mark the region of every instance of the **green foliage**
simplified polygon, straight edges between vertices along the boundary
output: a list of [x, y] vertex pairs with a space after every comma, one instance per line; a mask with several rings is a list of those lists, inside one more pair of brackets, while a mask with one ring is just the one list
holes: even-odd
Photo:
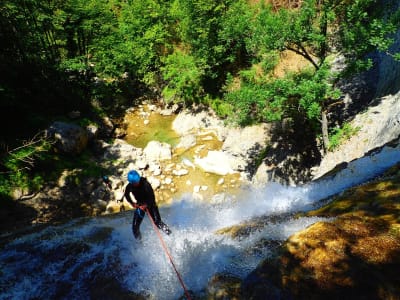
[[120, 74], [127, 71], [132, 75], [137, 77], [144, 82], [148, 84], [154, 84], [156, 81], [156, 72], [160, 66], [160, 58], [164, 51], [168, 51], [169, 38], [168, 25], [169, 21], [168, 12], [169, 5], [168, 1], [164, 1], [145, 0], [143, 1], [132, 1], [122, 2], [120, 10], [118, 14], [118, 28], [114, 34], [109, 37], [109, 41], [102, 46], [101, 58], [99, 61], [104, 69], [109, 66], [115, 66], [115, 72]]
[[250, 51], [256, 55], [273, 50], [291, 50], [307, 59], [317, 69], [324, 64], [327, 57], [333, 49], [344, 54], [348, 61], [348, 70], [359, 71], [370, 67], [370, 62], [365, 61], [366, 55], [375, 50], [386, 51], [393, 42], [391, 36], [400, 26], [399, 11], [393, 11], [390, 6], [386, 7], [374, 0], [364, 0], [345, 2], [334, 0], [319, 1], [315, 0], [304, 0], [298, 10], [279, 9], [276, 13], [271, 6], [261, 7], [259, 13], [252, 24], [252, 35], [247, 44]]
[[75, 170], [74, 175], [71, 175], [71, 182], [80, 182], [84, 178], [91, 177], [95, 177], [99, 178], [101, 175], [106, 173], [106, 170], [92, 159], [92, 154], [90, 151], [86, 151], [76, 157], [70, 157], [63, 155], [58, 155], [56, 154], [49, 157], [44, 161], [42, 161], [40, 166], [38, 166], [38, 173], [43, 175], [48, 179], [56, 179], [66, 170], [70, 171]]
[[231, 104], [218, 98], [211, 100], [205, 102], [209, 104], [209, 105], [216, 113], [220, 118], [228, 118], [228, 117], [233, 115], [234, 114], [233, 107]]
[[165, 66], [161, 68], [164, 79], [167, 83], [163, 91], [163, 95], [166, 101], [183, 102], [186, 104], [190, 104], [194, 102], [197, 102], [202, 94], [202, 89], [201, 82], [204, 71], [196, 65], [196, 61], [194, 57], [179, 51], [176, 51], [167, 57], [164, 62]]
[[[83, 128], [88, 127], [86, 126], [93, 125], [97, 126], [99, 125], [95, 122], [87, 118], [83, 118], [78, 120], [78, 125]], [[99, 111], [99, 115], [101, 114]]]
[[238, 0], [240, 1], [233, 1], [228, 7], [226, 11], [222, 16], [221, 25], [221, 29], [218, 35], [219, 42], [224, 50], [224, 56], [220, 58], [221, 62], [226, 61], [232, 63], [244, 64], [247, 53], [245, 53], [246, 41], [250, 33], [251, 28], [249, 20], [251, 20], [254, 13], [253, 9], [244, 1]]
[[331, 151], [335, 149], [345, 141], [351, 138], [351, 136], [355, 135], [360, 129], [359, 127], [352, 127], [349, 123], [345, 123], [340, 127], [334, 127], [331, 131], [329, 142], [328, 150]]
[[29, 169], [33, 166], [35, 159], [39, 159], [43, 158], [42, 153], [50, 150], [50, 143], [44, 139], [38, 139], [40, 140], [33, 141], [12, 151], [9, 152], [6, 158], [3, 163], [6, 168], [13, 172], [17, 172], [18, 170]]
[[196, 59], [196, 65], [204, 71], [202, 83], [204, 91], [216, 94], [220, 93], [226, 77], [227, 72], [231, 69], [235, 68], [237, 64], [246, 64], [245, 38], [249, 33], [249, 20], [251, 17], [251, 11], [246, 1], [206, 0], [175, 0], [171, 10], [171, 14], [176, 20], [176, 25], [175, 29], [177, 42], [190, 52], [188, 53]]
[[228, 91], [225, 95], [225, 100], [230, 103], [234, 108], [236, 118], [238, 115], [239, 124], [243, 125], [261, 121], [277, 121], [284, 118], [301, 119], [306, 119], [311, 121], [318, 129], [322, 105], [327, 98], [338, 98], [338, 92], [328, 82], [327, 78], [330, 74], [328, 66], [322, 66], [318, 71], [310, 70], [305, 70], [300, 73], [289, 74], [283, 78], [267, 80], [262, 83], [255, 79], [254, 69], [241, 72], [241, 84], [239, 89]]
[[8, 199], [10, 198], [11, 190], [11, 184], [10, 184], [8, 176], [7, 176], [4, 174], [0, 174], [0, 199]]
[[[224, 95], [224, 100], [229, 103], [233, 108], [232, 112], [234, 112], [232, 116], [236, 121], [239, 125], [244, 126], [252, 124], [258, 122], [263, 121], [262, 116], [262, 108], [265, 107], [265, 100], [268, 95], [268, 91], [261, 86], [254, 84], [249, 83], [241, 85], [241, 88], [230, 92]], [[278, 115], [280, 112], [275, 111]]]
[[251, 52], [258, 56], [268, 52], [278, 50], [278, 51], [289, 50], [293, 51], [301, 55], [312, 63], [317, 69], [323, 63], [326, 56], [327, 33], [325, 27], [326, 18], [322, 17], [323, 13], [317, 10], [317, 6], [314, 0], [305, 0], [302, 4], [299, 10], [290, 10], [282, 9], [276, 12], [272, 8], [271, 6], [261, 7], [260, 13], [256, 16], [255, 20], [252, 24], [252, 35], [248, 42], [248, 47]]
[[394, 2], [387, 2], [386, 6], [374, 0], [360, 0], [350, 2], [343, 5], [339, 5], [335, 7], [336, 19], [340, 25], [337, 32], [338, 44], [338, 50], [342, 52], [346, 57], [348, 62], [348, 66], [345, 74], [352, 72], [358, 72], [369, 68], [371, 65], [371, 61], [365, 61], [367, 54], [376, 50], [386, 52], [393, 42], [392, 36], [397, 30], [400, 24], [400, 20], [398, 17], [400, 10], [394, 10]]
[[39, 161], [46, 159], [46, 153], [50, 150], [51, 144], [46, 140], [42, 138], [36, 138], [22, 146], [15, 149], [7, 153], [1, 162], [2, 167], [7, 170], [2, 176], [0, 187], [0, 193], [9, 195], [13, 188], [18, 187], [30, 190], [38, 190], [44, 182], [42, 176], [38, 175], [31, 176], [31, 171]]
[[0, 195], [5, 198], [9, 196], [14, 188], [18, 188], [26, 190], [30, 192], [37, 191], [42, 187], [45, 182], [57, 179], [66, 170], [80, 170], [69, 177], [69, 180], [78, 186], [82, 179], [90, 176], [99, 177], [106, 172], [104, 169], [91, 159], [92, 155], [88, 152], [83, 153], [78, 157], [74, 157], [62, 156], [55, 154], [50, 151], [52, 146], [50, 142], [42, 138], [35, 138], [24, 145], [13, 150], [3, 157], [1, 163], [2, 169], [7, 171], [0, 174]]
[[217, 58], [221, 57], [223, 50], [219, 45], [218, 40], [218, 32], [222, 29], [221, 18], [231, 1], [199, 0], [194, 1], [190, 0], [176, 0], [174, 4], [173, 14], [179, 21], [177, 32], [184, 43], [189, 45], [194, 56], [198, 58], [203, 58], [208, 65], [215, 63]]
[[[238, 89], [231, 90], [224, 95], [224, 100], [233, 108], [232, 111], [233, 112], [232, 116], [238, 124], [243, 126], [252, 124], [258, 122], [263, 121], [263, 117], [262, 113], [265, 106], [265, 99], [270, 95], [268, 90], [264, 86], [256, 84], [250, 81], [244, 81]], [[244, 71], [243, 75], [248, 77], [250, 75]], [[227, 84], [231, 85], [233, 82]]]
[[[366, 56], [377, 49], [400, 61], [400, 53], [390, 53], [390, 46], [400, 23], [400, 10], [393, 10], [394, 1], [386, 1], [387, 6], [375, 0], [340, 1], [336, 0], [304, 0], [298, 9], [273, 9], [262, 1], [259, 6], [250, 5], [247, 0], [145, 0], [141, 1], [125, 0], [48, 0], [4, 0], [0, 9], [0, 63], [2, 70], [0, 77], [0, 126], [3, 130], [0, 143], [7, 145], [44, 128], [48, 121], [73, 109], [77, 109], [84, 113], [104, 114], [104, 108], [116, 108], [122, 91], [142, 93], [143, 84], [150, 90], [160, 92], [166, 101], [182, 102], [188, 105], [195, 102], [207, 103], [223, 117], [233, 116], [243, 125], [264, 121], [275, 121], [284, 118], [306, 121], [318, 128], [321, 110], [328, 107], [329, 102], [339, 97], [334, 87], [335, 78], [330, 73], [327, 58], [337, 53], [344, 54], [347, 66], [344, 75], [371, 67], [373, 62]], [[4, 157], [2, 163], [7, 175], [1, 175], [0, 192], [16, 185], [40, 186], [42, 180], [29, 171], [29, 159], [46, 164], [38, 149], [26, 147]], [[310, 69], [278, 78], [274, 78], [274, 70], [282, 51], [293, 51], [310, 62]], [[331, 145], [336, 143], [338, 132], [335, 132]], [[123, 84], [135, 86], [129, 89], [123, 88]]]

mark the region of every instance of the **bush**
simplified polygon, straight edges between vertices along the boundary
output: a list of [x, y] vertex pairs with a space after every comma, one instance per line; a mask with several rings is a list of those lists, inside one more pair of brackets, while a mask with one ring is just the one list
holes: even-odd
[[10, 195], [14, 187], [19, 187], [23, 189], [34, 190], [38, 190], [42, 185], [44, 181], [40, 175], [31, 176], [31, 171], [35, 166], [36, 162], [46, 158], [46, 152], [50, 151], [51, 145], [50, 141], [41, 136], [38, 135], [28, 142], [8, 152], [4, 157], [1, 162], [2, 165], [5, 170], [4, 174], [2, 174], [0, 186], [0, 194], [4, 195]]
[[220, 99], [211, 100], [209, 104], [211, 107], [216, 113], [219, 117], [223, 118], [227, 118], [233, 115], [234, 110], [233, 109], [232, 105]]
[[353, 127], [348, 123], [344, 123], [342, 127], [336, 127], [331, 130], [329, 141], [328, 151], [332, 151], [334, 150], [345, 141], [349, 139], [350, 139], [350, 137], [356, 134], [360, 129], [360, 127]]
[[196, 65], [196, 61], [194, 57], [179, 51], [175, 51], [174, 53], [168, 56], [165, 60], [165, 65], [162, 69], [163, 77], [167, 83], [162, 93], [167, 102], [182, 102], [186, 104], [190, 104], [197, 101], [202, 93], [202, 89], [201, 84], [204, 73], [202, 69]]

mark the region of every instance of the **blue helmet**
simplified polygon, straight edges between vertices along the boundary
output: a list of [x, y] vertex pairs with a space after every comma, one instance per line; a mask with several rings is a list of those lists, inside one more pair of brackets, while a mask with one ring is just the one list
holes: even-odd
[[128, 172], [127, 178], [129, 183], [139, 183], [141, 177], [140, 176], [138, 172], [134, 170], [132, 170]]

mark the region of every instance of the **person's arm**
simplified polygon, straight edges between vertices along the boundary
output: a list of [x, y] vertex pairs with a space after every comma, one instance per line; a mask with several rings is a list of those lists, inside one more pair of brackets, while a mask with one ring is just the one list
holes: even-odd
[[133, 201], [130, 194], [131, 192], [131, 186], [128, 184], [125, 189], [124, 194], [125, 197], [128, 203], [134, 208], [142, 208], [140, 209], [145, 210], [146, 207], [144, 205], [143, 207], [138, 205], [137, 203]]
[[146, 178], [144, 185], [146, 193], [146, 203], [150, 213], [154, 221], [157, 225], [161, 222], [161, 219], [157, 204], [156, 205], [155, 195], [154, 191], [150, 183], [149, 183]]
[[129, 204], [133, 207], [135, 207], [134, 202], [133, 202], [131, 197], [130, 194], [130, 189], [129, 184], [125, 187], [124, 196]]
[[144, 186], [146, 197], [146, 202], [147, 206], [151, 207], [156, 206], [155, 195], [154, 191], [151, 185], [146, 178], [144, 181]]

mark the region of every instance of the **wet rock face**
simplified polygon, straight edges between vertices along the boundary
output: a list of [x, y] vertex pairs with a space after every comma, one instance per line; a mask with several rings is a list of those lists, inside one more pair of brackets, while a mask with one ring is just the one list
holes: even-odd
[[221, 299], [219, 300], [228, 299], [241, 299], [240, 279], [235, 277], [223, 274], [215, 274], [211, 279], [207, 287], [207, 299]]
[[[283, 288], [289, 289], [296, 298], [306, 299], [320, 299], [324, 297], [361, 297], [366, 299], [374, 295], [373, 299], [388, 299], [391, 294], [390, 289], [396, 289], [397, 273], [396, 269], [400, 266], [400, 261], [394, 257], [400, 255], [399, 248], [400, 244], [398, 238], [397, 240], [384, 231], [375, 230], [382, 225], [378, 223], [366, 226], [365, 222], [371, 220], [355, 219], [349, 219], [331, 223], [321, 223], [311, 226], [307, 231], [292, 237], [288, 242], [285, 251], [279, 260], [281, 264], [279, 268], [280, 275], [283, 280]], [[385, 291], [386, 286], [391, 288]]]
[[[399, 275], [398, 271], [400, 267], [400, 221], [398, 217], [399, 213], [400, 185], [400, 174], [397, 169], [395, 176], [383, 181], [372, 183], [349, 191], [335, 201], [318, 210], [306, 214], [312, 216], [337, 217], [333, 222], [317, 222], [305, 230], [291, 236], [280, 250], [279, 256], [264, 261], [243, 281], [243, 291], [248, 299], [259, 299], [266, 291], [277, 290], [282, 299], [397, 299], [400, 294]], [[288, 293], [284, 298], [281, 293]]]

